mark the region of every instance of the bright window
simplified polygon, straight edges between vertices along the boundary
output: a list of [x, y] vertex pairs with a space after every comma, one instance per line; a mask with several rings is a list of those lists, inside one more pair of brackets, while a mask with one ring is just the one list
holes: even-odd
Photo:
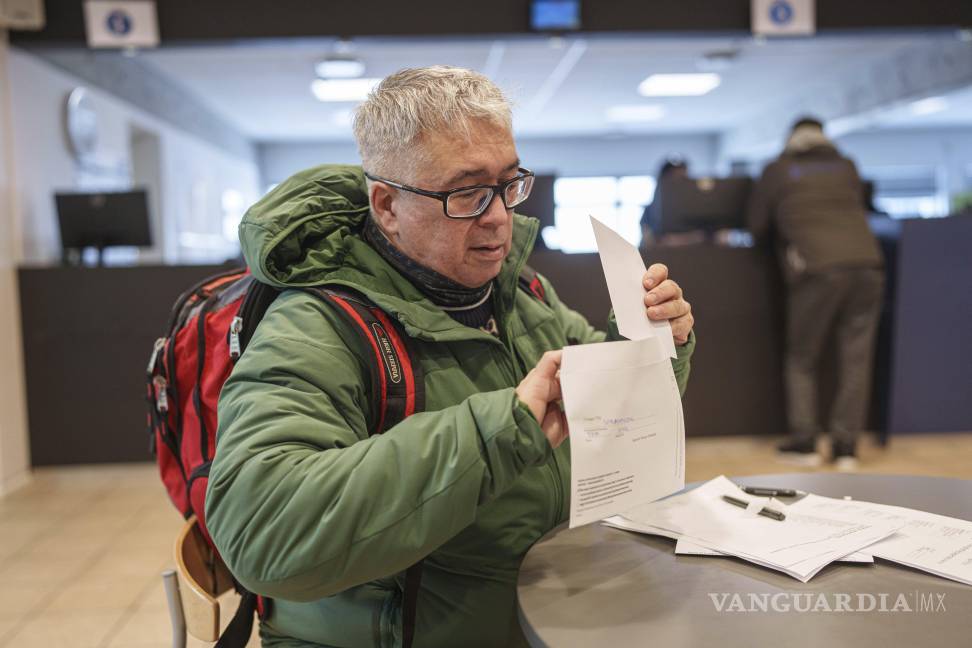
[[949, 210], [948, 200], [938, 189], [937, 171], [934, 167], [918, 166], [900, 166], [896, 167], [880, 167], [867, 170], [865, 177], [875, 177], [874, 203], [877, 208], [894, 218], [938, 217], [947, 215]]
[[940, 196], [934, 195], [912, 196], [879, 196], [875, 197], [874, 202], [876, 207], [893, 218], [911, 218], [918, 217], [925, 218], [938, 217], [947, 215], [947, 206]]
[[650, 176], [597, 176], [593, 177], [571, 177], [557, 178], [554, 183], [555, 227], [545, 227], [542, 235], [547, 247], [569, 253], [587, 253], [596, 251], [596, 244], [588, 216], [593, 216], [615, 230], [633, 245], [639, 245], [641, 241], [640, 220], [645, 206], [651, 202], [655, 188], [655, 179]]

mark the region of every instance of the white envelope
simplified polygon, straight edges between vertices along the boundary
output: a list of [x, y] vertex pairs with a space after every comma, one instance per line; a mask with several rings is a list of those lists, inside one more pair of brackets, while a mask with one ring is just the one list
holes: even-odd
[[648, 318], [644, 301], [646, 291], [642, 282], [647, 268], [638, 249], [610, 228], [591, 216], [591, 221], [606, 282], [620, 333], [630, 340], [658, 339], [665, 353], [672, 358], [677, 357], [670, 323], [666, 320], [656, 322]]

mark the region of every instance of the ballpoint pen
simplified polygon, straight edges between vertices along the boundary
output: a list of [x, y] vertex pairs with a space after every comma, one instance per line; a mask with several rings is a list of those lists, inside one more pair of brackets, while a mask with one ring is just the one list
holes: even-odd
[[784, 488], [749, 486], [740, 486], [745, 493], [756, 496], [771, 497], [794, 497], [804, 493], [796, 489]]
[[[779, 511], [764, 507], [758, 511], [758, 514], [779, 521], [785, 520], [785, 514]], [[744, 500], [727, 495], [723, 495], [722, 499], [729, 503], [742, 508], [748, 508], [750, 503]]]

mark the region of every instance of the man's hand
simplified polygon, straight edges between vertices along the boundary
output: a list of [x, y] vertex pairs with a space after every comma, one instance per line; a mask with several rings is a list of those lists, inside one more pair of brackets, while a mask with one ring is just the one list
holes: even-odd
[[683, 345], [687, 342], [694, 323], [694, 318], [691, 311], [691, 305], [684, 299], [681, 287], [668, 277], [668, 267], [662, 264], [653, 264], [646, 272], [643, 278], [643, 282], [646, 292], [644, 299], [649, 319], [658, 321], [665, 320], [670, 320], [674, 340], [676, 345]]
[[547, 351], [534, 368], [530, 371], [516, 389], [517, 396], [529, 409], [540, 425], [552, 448], [557, 448], [567, 436], [568, 432], [566, 419], [557, 402], [561, 397], [559, 378], [559, 370], [562, 358], [562, 351]]

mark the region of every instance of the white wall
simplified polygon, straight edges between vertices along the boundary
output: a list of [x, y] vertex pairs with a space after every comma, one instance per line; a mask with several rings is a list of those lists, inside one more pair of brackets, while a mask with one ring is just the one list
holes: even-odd
[[6, 30], [0, 30], [0, 495], [10, 491], [25, 483], [29, 476], [29, 461], [20, 322], [20, 308], [16, 277], [16, 250], [19, 246], [19, 225], [13, 188], [15, 174], [13, 152], [13, 135], [10, 111], [10, 87], [8, 69], [9, 60]]
[[160, 139], [161, 222], [163, 257], [168, 262], [223, 260], [180, 245], [180, 233], [188, 231], [207, 237], [222, 237], [221, 193], [229, 188], [239, 191], [248, 205], [261, 195], [257, 159], [240, 159], [96, 88], [89, 87], [92, 102], [98, 114], [99, 142], [97, 153], [98, 169], [92, 171], [79, 168], [67, 147], [63, 124], [64, 101], [71, 89], [82, 84], [79, 80], [22, 50], [11, 48], [9, 54], [14, 151], [17, 168], [17, 189], [22, 231], [16, 257], [26, 264], [43, 264], [57, 261], [61, 254], [53, 196], [54, 191], [127, 187], [131, 179], [131, 135], [133, 130], [155, 133]]
[[518, 141], [518, 150], [525, 165], [540, 173], [553, 172], [560, 176], [635, 175], [655, 175], [666, 158], [678, 154], [687, 160], [693, 173], [707, 174], [713, 172], [717, 151], [717, 139], [715, 135], [699, 134], [644, 136], [620, 138], [614, 137], [588, 137], [545, 139], [526, 139]]
[[[58, 189], [124, 188], [131, 179], [131, 135], [133, 130], [157, 134], [160, 144], [159, 163], [162, 239], [166, 261], [214, 260], [180, 245], [177, 231], [188, 228], [205, 235], [222, 236], [221, 193], [228, 188], [239, 191], [248, 205], [262, 194], [256, 159], [235, 157], [95, 88], [89, 88], [99, 116], [100, 143], [97, 156], [103, 169], [95, 172], [79, 169], [67, 147], [63, 124], [64, 102], [70, 89], [82, 84], [78, 80], [21, 50], [8, 46], [6, 32], [0, 29], [0, 495], [28, 482], [30, 471], [28, 433], [16, 269], [20, 264], [45, 264], [58, 261], [61, 253], [52, 193]], [[146, 261], [157, 260], [159, 255], [147, 255]]]
[[[675, 153], [685, 156], [694, 170], [701, 173], [711, 173], [715, 166], [718, 140], [714, 135], [697, 135], [633, 137], [623, 139], [595, 137], [536, 139], [517, 139], [517, 148], [524, 165], [540, 174], [553, 172], [563, 176], [619, 175], [654, 175], [664, 158]], [[276, 142], [262, 144], [258, 147], [262, 177], [265, 185], [279, 182], [299, 170], [322, 163], [338, 163], [359, 164], [360, 160], [354, 143], [303, 143]]]
[[[972, 190], [972, 128], [954, 127], [917, 129], [891, 129], [858, 131], [834, 138], [838, 148], [858, 165], [861, 175], [867, 179], [876, 180], [930, 175], [934, 177], [940, 197], [947, 203], [948, 199], [955, 194]], [[758, 172], [771, 158], [752, 161], [752, 171]]]
[[927, 167], [935, 169], [939, 185], [939, 191], [948, 196], [972, 189], [972, 128], [942, 128], [944, 129], [867, 131], [849, 134], [837, 139], [837, 144], [844, 153], [855, 160], [865, 176], [888, 175], [903, 167]]

